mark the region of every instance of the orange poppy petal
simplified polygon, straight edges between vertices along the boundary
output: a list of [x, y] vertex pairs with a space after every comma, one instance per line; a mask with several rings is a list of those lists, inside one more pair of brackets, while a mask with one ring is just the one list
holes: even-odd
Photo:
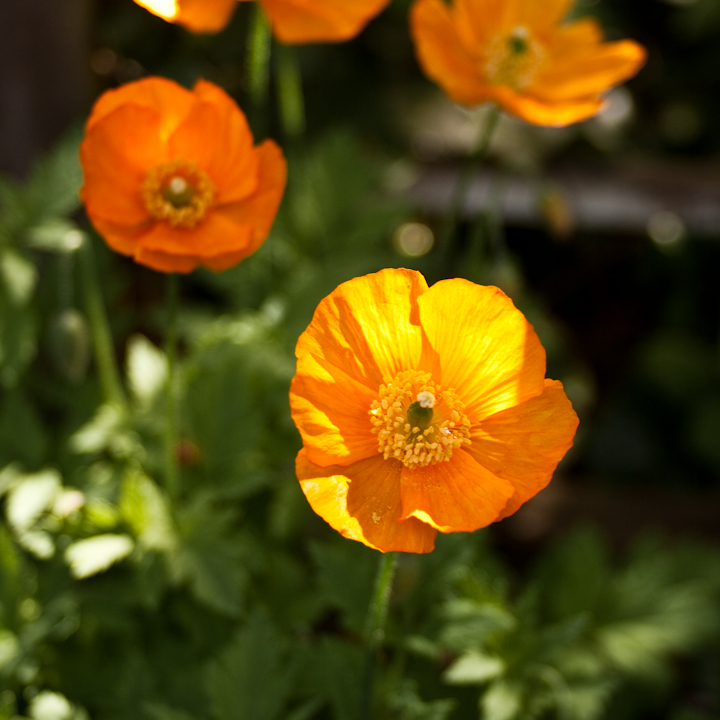
[[646, 60], [646, 51], [642, 46], [630, 40], [626, 40], [586, 47], [570, 52], [566, 55], [554, 58], [552, 63], [539, 74], [529, 91], [536, 98], [552, 102], [560, 102], [598, 94], [626, 80], [636, 74]]
[[159, 115], [152, 109], [129, 104], [117, 108], [89, 129], [80, 147], [80, 155], [84, 173], [84, 182], [81, 195], [91, 219], [97, 218], [123, 226], [136, 225], [148, 220], [148, 212], [143, 202], [140, 190], [149, 168], [165, 159], [165, 151], [158, 138], [161, 121]]
[[416, 367], [421, 355], [422, 335], [417, 314], [417, 299], [428, 289], [424, 278], [419, 272], [403, 269], [387, 269], [376, 273], [351, 280], [342, 284], [319, 304], [308, 328], [300, 337], [295, 351], [298, 359], [307, 353], [326, 360], [331, 365], [342, 369], [349, 375], [376, 393], [383, 381], [394, 378], [399, 371]]
[[346, 465], [378, 454], [378, 436], [371, 434], [372, 426], [368, 413], [371, 405], [377, 394], [328, 362], [306, 352], [298, 359], [297, 372], [291, 384], [290, 403], [294, 420], [301, 434], [308, 457], [313, 463], [324, 466], [333, 465]]
[[163, 141], [167, 138], [187, 114], [195, 100], [192, 92], [172, 81], [158, 77], [150, 77], [124, 85], [119, 88], [107, 91], [96, 102], [87, 123], [88, 130], [98, 121], [108, 115], [119, 107], [131, 104], [153, 109], [162, 117], [160, 136]]
[[507, 479], [514, 486], [514, 493], [501, 513], [499, 519], [512, 514], [525, 502], [548, 484], [558, 463], [572, 445], [574, 435], [579, 421], [566, 395], [560, 382], [547, 379], [545, 383], [545, 391], [539, 396], [487, 418], [480, 424], [472, 428], [471, 435], [472, 444], [465, 449], [477, 462], [499, 477]]
[[211, 210], [196, 228], [189, 229], [171, 226], [168, 222], [156, 222], [147, 233], [140, 238], [142, 245], [149, 250], [155, 250], [174, 255], [190, 255], [198, 257], [211, 257], [249, 247], [252, 240], [252, 227], [243, 225], [239, 225], [223, 214]]
[[195, 85], [195, 94], [198, 99], [170, 138], [168, 144], [170, 157], [194, 161], [201, 170], [205, 171], [215, 186], [215, 204], [221, 204], [238, 201], [250, 195], [257, 188], [259, 159], [253, 147], [253, 138], [245, 117], [231, 98], [218, 87], [201, 80]]
[[485, 526], [496, 520], [514, 492], [513, 486], [505, 479], [499, 477], [480, 465], [464, 449], [455, 450], [450, 460], [415, 469], [403, 467], [401, 475], [402, 518], [416, 518], [443, 532], [469, 532]]
[[229, 22], [236, 5], [236, 0], [177, 0], [178, 11], [173, 21], [196, 33], [215, 33], [225, 28]]
[[151, 250], [143, 246], [139, 246], [136, 251], [134, 257], [137, 262], [160, 272], [166, 272], [189, 273], [198, 267], [201, 263], [201, 258], [194, 257], [190, 255], [175, 255], [155, 250]]
[[469, 105], [478, 104], [488, 99], [487, 89], [482, 82], [478, 60], [468, 51], [463, 43], [447, 6], [440, 0], [418, 0], [412, 8], [410, 16], [410, 27], [419, 63], [428, 77], [440, 85], [450, 98], [458, 102]]
[[282, 43], [295, 44], [322, 42], [334, 42], [347, 40], [357, 35], [372, 17], [379, 14], [390, 0], [342, 0], [342, 2], [317, 2], [317, 0], [261, 0], [261, 4], [269, 19], [273, 33]]
[[517, 14], [513, 23], [531, 28], [538, 34], [543, 34], [559, 25], [569, 13], [573, 5], [573, 0], [543, 0], [539, 2], [535, 0], [518, 0]]
[[422, 367], [432, 368], [433, 378], [445, 388], [453, 388], [465, 405], [465, 411], [472, 423], [542, 393], [544, 388], [545, 352], [532, 327], [508, 297], [498, 288], [478, 285], [462, 279], [440, 281], [418, 298], [420, 320], [430, 343], [423, 353]]
[[130, 256], [134, 256], [138, 248], [139, 240], [149, 229], [153, 221], [149, 220], [139, 225], [130, 227], [122, 226], [94, 217], [92, 219], [93, 225], [98, 232], [112, 249], [122, 254]]
[[516, 24], [520, 8], [520, 0], [456, 0], [451, 9], [457, 28], [463, 37], [471, 41], [474, 45], [479, 46], [485, 41], [488, 36], [511, 28]]
[[215, 211], [224, 215], [239, 225], [247, 225], [253, 228], [252, 239], [248, 254], [255, 251], [262, 243], [269, 233], [272, 226], [285, 189], [287, 174], [286, 161], [279, 146], [273, 140], [266, 140], [253, 151], [258, 159], [258, 174], [256, 187], [252, 195], [235, 203], [215, 207]]
[[345, 537], [362, 542], [370, 547], [384, 552], [393, 551], [423, 553], [432, 552], [437, 531], [419, 520], [412, 518], [402, 523], [397, 521], [401, 512], [400, 489], [400, 464], [393, 461], [384, 461], [380, 455], [345, 467], [319, 467], [308, 460], [305, 451], [301, 449], [296, 460], [296, 472], [303, 490], [313, 510]]

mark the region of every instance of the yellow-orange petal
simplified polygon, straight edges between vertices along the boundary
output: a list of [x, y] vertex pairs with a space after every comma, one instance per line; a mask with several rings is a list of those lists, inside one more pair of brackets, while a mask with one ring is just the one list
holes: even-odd
[[378, 454], [378, 437], [371, 432], [372, 428], [368, 412], [377, 394], [322, 358], [306, 353], [298, 358], [297, 371], [290, 388], [290, 402], [293, 418], [301, 434], [309, 461], [321, 466], [338, 465], [347, 465]]
[[215, 188], [214, 204], [224, 204], [239, 201], [254, 192], [257, 187], [259, 159], [253, 147], [253, 138], [245, 117], [233, 100], [217, 86], [201, 80], [196, 85], [194, 91], [197, 100], [167, 142], [170, 157], [192, 161], [208, 175]]
[[464, 449], [454, 450], [450, 460], [423, 467], [412, 469], [403, 466], [401, 478], [402, 518], [416, 518], [443, 532], [469, 532], [488, 525], [497, 519], [514, 492], [513, 486], [505, 479], [497, 476], [479, 464]]
[[162, 122], [158, 113], [153, 109], [132, 104], [127, 104], [116, 108], [88, 129], [79, 149], [85, 180], [80, 193], [91, 220], [101, 219], [125, 227], [140, 224], [147, 220], [149, 215], [141, 197], [140, 188], [149, 168], [166, 159], [166, 151], [158, 137]]
[[556, 103], [599, 94], [635, 75], [646, 61], [646, 50], [640, 45], [630, 40], [626, 40], [573, 49], [562, 55], [552, 58], [547, 67], [540, 72], [528, 92], [538, 99]]
[[422, 367], [432, 372], [433, 379], [444, 387], [454, 389], [465, 406], [465, 411], [471, 423], [541, 394], [544, 390], [545, 352], [533, 328], [508, 297], [499, 288], [478, 285], [463, 279], [439, 281], [418, 298], [420, 320], [429, 342], [423, 350]]
[[525, 121], [537, 125], [561, 127], [588, 119], [597, 113], [601, 109], [603, 102], [602, 98], [595, 96], [577, 98], [563, 102], [554, 103], [537, 99], [531, 96], [518, 93], [505, 86], [498, 86], [491, 91], [491, 99], [508, 112]]
[[96, 123], [119, 107], [132, 104], [152, 109], [158, 112], [162, 119], [159, 136], [162, 141], [166, 140], [189, 111], [195, 100], [193, 93], [175, 82], [159, 77], [150, 77], [124, 85], [119, 88], [107, 91], [95, 103], [86, 126], [89, 131]]
[[315, 0], [259, 0], [269, 20], [274, 36], [282, 42], [289, 44], [299, 44], [321, 42], [337, 42], [347, 40], [357, 35], [374, 16], [380, 13], [390, 0], [342, 0], [342, 2], [319, 2]]
[[345, 537], [362, 542], [370, 547], [384, 552], [395, 551], [425, 553], [432, 551], [437, 531], [428, 525], [413, 518], [398, 523], [401, 512], [400, 487], [400, 463], [384, 460], [378, 456], [345, 467], [333, 466], [324, 468], [311, 463], [307, 458], [305, 451], [301, 449], [296, 460], [296, 472], [304, 493], [314, 511]]
[[[488, 99], [488, 93], [480, 75], [478, 59], [468, 50], [460, 35], [452, 17], [450, 9], [440, 0], [417, 0], [411, 11], [410, 18], [410, 27], [418, 61], [427, 76], [443, 88], [450, 98], [462, 104], [471, 105], [482, 103]], [[465, 35], [471, 35], [471, 30], [466, 28]], [[463, 22], [462, 28], [468, 24]]]
[[456, 28], [462, 37], [478, 48], [490, 36], [499, 32], [510, 30], [517, 24], [517, 20], [520, 10], [521, 0], [455, 0], [451, 12]]
[[178, 0], [178, 14], [175, 21], [191, 31], [197, 33], [215, 33], [225, 28], [229, 22], [236, 5], [236, 0]]
[[498, 519], [504, 518], [513, 513], [525, 502], [548, 484], [558, 463], [572, 445], [574, 435], [578, 424], [578, 419], [566, 395], [560, 382], [547, 379], [543, 394], [522, 404], [497, 413], [471, 429], [471, 445], [465, 449], [477, 462], [499, 477], [506, 479], [513, 485], [514, 492]]
[[287, 167], [285, 159], [279, 146], [273, 140], [266, 140], [253, 150], [258, 160], [258, 171], [257, 184], [253, 193], [242, 200], [216, 207], [215, 211], [224, 215], [238, 225], [246, 225], [252, 227], [253, 231], [250, 245], [246, 248], [248, 254], [254, 252], [266, 238], [272, 226], [284, 193], [287, 176]]
[[518, 0], [516, 14], [512, 21], [513, 25], [518, 25], [532, 28], [533, 32], [543, 37], [552, 32], [555, 27], [560, 25], [573, 6], [573, 0], [543, 0], [539, 2], [535, 0]]
[[298, 359], [307, 353], [326, 360], [330, 364], [340, 369], [376, 393], [382, 383], [395, 377], [400, 371], [417, 367], [421, 354], [423, 341], [417, 311], [417, 299], [428, 289], [424, 278], [419, 272], [403, 269], [386, 269], [377, 273], [353, 279], [342, 284], [319, 303], [309, 327], [299, 338], [296, 350]]

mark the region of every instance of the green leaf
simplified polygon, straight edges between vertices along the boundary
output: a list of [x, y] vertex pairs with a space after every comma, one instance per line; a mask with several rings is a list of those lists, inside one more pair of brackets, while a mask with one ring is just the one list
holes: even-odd
[[37, 282], [37, 272], [34, 264], [13, 250], [5, 249], [0, 254], [0, 276], [4, 285], [11, 304], [15, 306], [23, 306], [29, 302], [34, 292]]
[[34, 405], [29, 399], [25, 391], [19, 386], [4, 393], [2, 406], [0, 408], [0, 457], [5, 456], [9, 459], [21, 461], [25, 466], [34, 469], [42, 465], [45, 460], [47, 449], [47, 440], [41, 419]]
[[149, 408], [166, 386], [168, 369], [166, 355], [142, 335], [132, 335], [128, 342], [127, 357], [127, 373], [129, 390], [140, 407]]
[[77, 579], [85, 578], [106, 570], [112, 565], [128, 556], [134, 547], [133, 539], [126, 535], [104, 534], [85, 539], [74, 543], [65, 550], [65, 560], [69, 564], [71, 573]]
[[466, 599], [456, 599], [448, 602], [445, 608], [445, 615], [448, 621], [441, 635], [442, 642], [450, 649], [459, 652], [481, 648], [496, 635], [512, 631], [518, 625], [515, 617], [508, 611], [493, 603], [480, 603]]
[[31, 529], [37, 522], [43, 513], [51, 508], [62, 491], [61, 476], [54, 470], [49, 469], [38, 473], [25, 476], [14, 485], [8, 493], [6, 513], [9, 524], [17, 534], [22, 534]]
[[519, 716], [523, 703], [523, 697], [521, 687], [516, 683], [502, 680], [493, 683], [481, 697], [480, 704], [483, 720], [513, 720]]
[[81, 454], [88, 454], [101, 452], [107, 450], [114, 456], [120, 458], [137, 457], [144, 458], [144, 451], [136, 434], [130, 431], [128, 424], [128, 418], [124, 409], [114, 404], [107, 403], [100, 406], [95, 415], [70, 438], [69, 445], [72, 451]]
[[443, 674], [444, 682], [454, 685], [463, 685], [482, 684], [501, 675], [505, 672], [505, 664], [501, 658], [475, 651], [471, 651], [462, 655], [453, 662]]
[[89, 720], [86, 712], [69, 702], [65, 696], [59, 693], [43, 690], [36, 695], [29, 704], [28, 713], [31, 720]]
[[64, 253], [69, 253], [77, 251], [86, 238], [85, 234], [79, 230], [76, 224], [63, 217], [53, 217], [31, 228], [28, 232], [27, 240], [29, 246], [36, 249]]
[[390, 708], [394, 713], [393, 717], [397, 717], [398, 720], [447, 720], [451, 715], [457, 704], [455, 699], [444, 699], [425, 702], [418, 695], [415, 682], [411, 680], [405, 680], [402, 685], [391, 693], [388, 703]]
[[214, 715], [220, 720], [274, 720], [280, 717], [291, 693], [298, 668], [291, 658], [289, 641], [280, 634], [263, 611], [256, 611], [249, 619], [232, 644], [210, 667], [208, 675], [208, 690]]
[[130, 526], [138, 539], [140, 546], [146, 549], [168, 552], [177, 548], [178, 540], [171, 513], [169, 501], [163, 491], [139, 469], [132, 469], [126, 475], [123, 482], [119, 504], [120, 512], [123, 518]]

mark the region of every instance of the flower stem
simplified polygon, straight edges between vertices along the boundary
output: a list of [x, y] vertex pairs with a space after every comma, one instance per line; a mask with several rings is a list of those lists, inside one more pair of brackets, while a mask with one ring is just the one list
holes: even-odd
[[443, 246], [450, 250], [456, 234], [458, 219], [465, 201], [469, 186], [474, 175], [482, 165], [487, 156], [491, 139], [500, 117], [500, 108], [493, 103], [489, 108], [479, 142], [472, 154], [468, 157], [454, 190], [443, 233]]
[[86, 236], [79, 250], [81, 271], [83, 283], [84, 295], [93, 342], [96, 363], [101, 386], [105, 402], [123, 407], [125, 403], [125, 397], [121, 384], [112, 342], [112, 337], [97, 277], [97, 273], [90, 238]]
[[[268, 94], [269, 82], [269, 68], [271, 45], [271, 38], [269, 25], [258, 3], [253, 3], [253, 9], [248, 44], [247, 67], [249, 92], [256, 125], [261, 122], [263, 116]], [[258, 133], [257, 126], [254, 131]]]
[[177, 436], [176, 415], [175, 375], [177, 334], [177, 316], [179, 292], [179, 279], [177, 273], [170, 273], [167, 277], [167, 320], [165, 346], [165, 352], [167, 361], [165, 456], [164, 460], [166, 489], [171, 498], [177, 497], [179, 480], [176, 453]]
[[298, 64], [296, 51], [294, 47], [283, 45], [277, 45], [277, 77], [281, 120], [286, 136], [290, 139], [299, 138], [305, 130], [305, 116], [304, 101], [301, 76]]
[[377, 656], [385, 635], [385, 628], [392, 583], [396, 567], [398, 552], [390, 552], [382, 555], [380, 561], [370, 605], [368, 611], [365, 630], [367, 651], [360, 715], [361, 720], [373, 720], [373, 689]]

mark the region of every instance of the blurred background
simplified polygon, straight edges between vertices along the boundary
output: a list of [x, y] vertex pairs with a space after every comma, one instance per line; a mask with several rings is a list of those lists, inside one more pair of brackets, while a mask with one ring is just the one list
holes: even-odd
[[[244, 57], [252, 3], [241, 3], [228, 28], [216, 36], [194, 36], [126, 0], [2, 0], [0, 10], [0, 479], [4, 521], [0, 534], [0, 717], [184, 720], [357, 719], [363, 619], [377, 554], [337, 537], [309, 511], [294, 479], [293, 458], [300, 445], [286, 406], [295, 343], [320, 299], [345, 280], [389, 266], [419, 269], [430, 282], [454, 276], [503, 288], [534, 325], [548, 353], [548, 376], [562, 381], [582, 421], [576, 440], [549, 487], [510, 518], [474, 536], [444, 538], [432, 556], [401, 559], [378, 719], [657, 718], [696, 720], [720, 718], [720, 5], [714, 0], [580, 0], [572, 13], [599, 17], [608, 39], [634, 38], [648, 48], [649, 62], [632, 81], [611, 91], [599, 116], [567, 128], [538, 128], [503, 115], [485, 165], [472, 180], [455, 239], [443, 240], [445, 218], [464, 160], [477, 143], [487, 108], [459, 108], [420, 74], [407, 30], [408, 0], [396, 0], [351, 43], [298, 47], [308, 126], [303, 138], [283, 136], [273, 74], [267, 108], [250, 108]], [[289, 186], [272, 234], [257, 254], [222, 275], [200, 270], [183, 279], [181, 324], [183, 497], [170, 500], [155, 481], [161, 449], [165, 278], [93, 243], [116, 350], [133, 403], [131, 417], [115, 417], [103, 406], [92, 362], [77, 249], [90, 227], [79, 206], [77, 147], [89, 109], [101, 91], [149, 75], [164, 75], [190, 87], [201, 76], [222, 86], [249, 112], [257, 140], [270, 135], [282, 143], [289, 161]]]

